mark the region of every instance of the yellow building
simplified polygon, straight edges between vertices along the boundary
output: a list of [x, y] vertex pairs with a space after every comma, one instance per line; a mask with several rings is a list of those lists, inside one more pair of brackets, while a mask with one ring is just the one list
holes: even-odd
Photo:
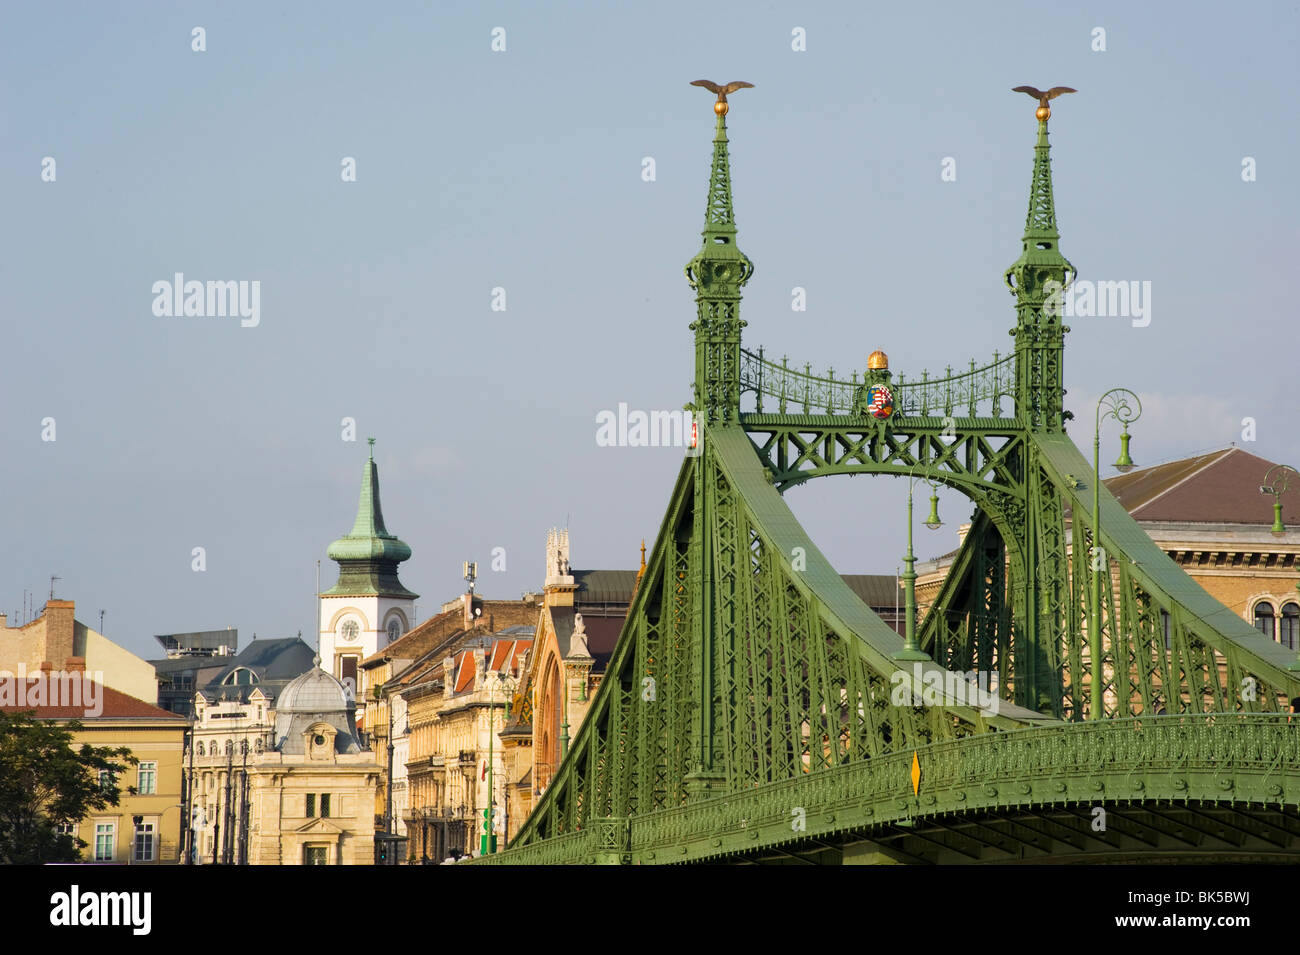
[[182, 757], [188, 720], [92, 680], [81, 670], [67, 670], [34, 677], [7, 677], [5, 690], [0, 696], [0, 707], [8, 712], [34, 712], [35, 718], [65, 723], [75, 720], [83, 727], [73, 733], [73, 748], [86, 744], [96, 747], [127, 747], [139, 761], [121, 778], [101, 777], [101, 785], [116, 787], [121, 795], [118, 805], [95, 811], [65, 831], [86, 843], [82, 858], [87, 862], [130, 864], [175, 863], [179, 861], [182, 808]]
[[[382, 832], [384, 820], [389, 811], [387, 790], [390, 701], [393, 755], [392, 780], [392, 832], [399, 840], [408, 837], [410, 825], [419, 824], [423, 834], [429, 830], [434, 804], [429, 788], [426, 784], [417, 797], [412, 790], [411, 773], [428, 775], [427, 750], [417, 760], [412, 754], [410, 729], [412, 718], [403, 690], [429, 679], [428, 673], [440, 666], [445, 658], [460, 651], [467, 643], [501, 628], [532, 625], [536, 620], [541, 597], [526, 593], [521, 600], [490, 600], [470, 592], [444, 605], [442, 611], [361, 663], [359, 670], [359, 694], [367, 703], [359, 725], [382, 770], [374, 811], [377, 831]], [[413, 842], [409, 842], [400, 861], [423, 861]], [[438, 818], [439, 832], [444, 828], [442, 817]], [[433, 845], [432, 840], [425, 840], [421, 846]]]
[[532, 641], [533, 628], [522, 624], [491, 635], [478, 633], [468, 638], [460, 652], [415, 668], [401, 694], [406, 703], [409, 726], [409, 757], [407, 767], [410, 802], [407, 830], [410, 835], [409, 859], [416, 862], [442, 862], [449, 856], [478, 854], [489, 805], [499, 846], [521, 820], [511, 819], [506, 794], [509, 778], [500, 736]]
[[154, 705], [158, 700], [157, 678], [154, 666], [75, 619], [75, 602], [50, 599], [38, 617], [20, 626], [10, 628], [6, 614], [0, 613], [0, 671], [15, 674], [35, 674], [44, 667], [59, 671], [83, 670], [105, 685], [127, 695]]

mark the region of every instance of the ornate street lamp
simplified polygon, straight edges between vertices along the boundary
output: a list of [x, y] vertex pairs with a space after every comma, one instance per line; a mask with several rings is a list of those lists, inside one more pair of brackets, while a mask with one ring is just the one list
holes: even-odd
[[906, 608], [905, 639], [903, 649], [893, 655], [893, 659], [903, 661], [929, 661], [932, 657], [920, 649], [916, 632], [916, 616], [915, 583], [916, 578], [912, 531], [913, 491], [916, 481], [923, 479], [931, 486], [930, 511], [924, 524], [933, 531], [942, 526], [937, 509], [937, 483], [927, 474], [915, 475], [917, 464], [909, 470], [907, 508], [907, 552], [903, 559], [907, 569], [903, 576]]
[[1129, 454], [1129, 440], [1128, 425], [1140, 417], [1141, 405], [1137, 395], [1127, 389], [1115, 388], [1103, 394], [1097, 404], [1094, 437], [1093, 512], [1093, 536], [1089, 622], [1089, 643], [1092, 668], [1091, 689], [1091, 719], [1102, 719], [1104, 703], [1104, 670], [1102, 662], [1102, 642], [1100, 626], [1101, 574], [1104, 569], [1108, 582], [1110, 577], [1109, 559], [1101, 543], [1100, 480], [1099, 460], [1101, 423], [1105, 418], [1114, 417], [1122, 426], [1120, 458], [1115, 462], [1115, 468], [1123, 473], [1132, 470], [1134, 465]]
[[[1273, 508], [1274, 518], [1271, 532], [1273, 536], [1280, 537], [1285, 534], [1286, 529], [1281, 516], [1282, 508], [1281, 495], [1287, 491], [1292, 476], [1300, 476], [1296, 469], [1288, 465], [1274, 465], [1267, 471], [1264, 479], [1265, 483], [1260, 486], [1261, 494], [1272, 494], [1274, 498]], [[1274, 472], [1279, 472], [1277, 478], [1273, 477]]]

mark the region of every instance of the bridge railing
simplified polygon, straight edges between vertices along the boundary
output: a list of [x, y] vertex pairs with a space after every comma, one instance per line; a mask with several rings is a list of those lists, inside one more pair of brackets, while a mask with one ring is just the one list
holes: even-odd
[[772, 843], [774, 833], [783, 834], [777, 841], [797, 839], [802, 819], [846, 809], [869, 810], [869, 820], [883, 824], [926, 814], [925, 799], [961, 791], [961, 805], [969, 808], [1142, 798], [1295, 802], [1296, 767], [1300, 765], [1300, 714], [1215, 713], [1152, 716], [1062, 724], [974, 736], [922, 746], [914, 754], [920, 770], [919, 794], [914, 798], [912, 778], [913, 753], [906, 752], [849, 763], [754, 789], [620, 820], [594, 819], [589, 827], [475, 861], [492, 864], [589, 863], [609, 854], [661, 863], [718, 852], [735, 852]]
[[[1098, 779], [1163, 774], [1175, 779], [1187, 774], [1181, 792], [1184, 798], [1232, 798], [1227, 789], [1217, 785], [1213, 794], [1193, 792], [1187, 781], [1194, 772], [1210, 770], [1220, 781], [1244, 772], [1259, 777], [1257, 786], [1268, 800], [1285, 798], [1282, 775], [1300, 764], [1300, 714], [1182, 714], [1073, 723], [978, 735], [918, 748], [921, 799], [940, 791], [970, 790], [970, 804], [1018, 805], [1116, 798], [1116, 794], [1103, 795]], [[688, 844], [746, 845], [733, 837], [762, 830], [766, 842], [775, 827], [795, 838], [802, 815], [846, 807], [871, 808], [881, 823], [926, 813], [918, 799], [913, 798], [911, 752], [847, 764], [718, 799], [632, 818], [629, 849], [634, 853], [655, 852], [655, 862], [669, 862]], [[1141, 793], [1133, 785], [1126, 798]]]
[[[854, 370], [847, 378], [837, 378], [833, 367], [824, 376], [812, 374], [810, 364], [805, 363], [802, 371], [791, 367], [786, 357], [778, 363], [765, 359], [762, 347], [755, 353], [742, 348], [740, 363], [741, 394], [753, 393], [755, 402], [753, 412], [760, 413], [823, 415], [846, 415], [860, 413], [866, 379]], [[943, 377], [931, 378], [928, 371], [923, 371], [920, 380], [907, 381], [903, 373], [890, 382], [898, 414], [916, 416], [975, 416], [1001, 417], [1014, 414], [1015, 374], [1014, 353], [1002, 357], [995, 351], [993, 362], [981, 367], [970, 361], [968, 370], [954, 374], [952, 366], [948, 366]]]

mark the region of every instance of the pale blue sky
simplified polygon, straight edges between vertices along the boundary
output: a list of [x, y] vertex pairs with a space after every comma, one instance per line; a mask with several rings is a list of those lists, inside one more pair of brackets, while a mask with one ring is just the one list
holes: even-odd
[[[1034, 142], [1033, 102], [1009, 87], [1071, 85], [1081, 92], [1054, 102], [1052, 141], [1061, 248], [1087, 279], [1152, 281], [1152, 324], [1136, 329], [1124, 318], [1072, 319], [1065, 367], [1075, 442], [1089, 448], [1090, 399], [1124, 385], [1150, 399], [1132, 446], [1140, 464], [1240, 441], [1241, 418], [1257, 419], [1256, 454], [1298, 464], [1295, 309], [1286, 294], [1297, 242], [1295, 5], [1092, 3], [1065, 11], [1047, 4], [669, 3], [649, 4], [39, 3], [0, 10], [0, 201], [3, 205], [0, 371], [0, 609], [14, 613], [25, 588], [77, 600], [78, 616], [136, 652], [154, 656], [153, 633], [237, 626], [242, 640], [313, 631], [315, 563], [352, 524], [367, 435], [375, 435], [387, 523], [415, 552], [401, 573], [425, 617], [461, 590], [460, 562], [506, 548], [507, 572], [484, 574], [480, 591], [501, 598], [541, 586], [546, 528], [569, 519], [575, 567], [635, 567], [639, 538], [654, 539], [681, 458], [678, 449], [597, 448], [595, 415], [604, 408], [677, 408], [691, 397], [693, 300], [680, 269], [699, 247], [712, 127], [711, 98], [688, 81], [748, 79], [729, 116], [739, 245], [757, 265], [744, 300], [745, 344], [846, 372], [879, 346], [907, 376], [1007, 349], [1014, 313], [1000, 275], [1019, 253]], [[800, 487], [789, 498], [816, 542], [843, 572], [893, 572], [903, 549], [902, 484], [862, 478]], [[260, 280], [262, 322], [153, 316], [151, 284], [180, 271], [190, 278]], [[922, 538], [923, 557], [950, 549], [969, 505], [945, 493], [945, 529]], [[361, 441], [340, 441], [341, 417], [356, 417]], [[343, 156], [357, 158], [358, 182], [339, 181]], [[792, 287], [807, 288], [808, 311], [790, 311]], [[507, 289], [507, 312], [489, 309], [492, 287]], [[207, 52], [190, 51], [192, 27], [206, 28]], [[1258, 181], [1241, 181], [1242, 157], [1256, 157]], [[56, 158], [57, 182], [40, 181], [43, 156]], [[206, 547], [207, 572], [191, 572], [193, 547]], [[494, 26], [506, 28], [507, 52], [490, 51]], [[957, 181], [940, 181], [943, 157], [956, 158]], [[807, 30], [807, 52], [791, 51], [792, 28]], [[57, 442], [41, 442], [44, 417], [57, 419]], [[1106, 28], [1107, 52], [1090, 50], [1095, 26]], [[657, 181], [641, 181], [644, 156], [656, 159]]]

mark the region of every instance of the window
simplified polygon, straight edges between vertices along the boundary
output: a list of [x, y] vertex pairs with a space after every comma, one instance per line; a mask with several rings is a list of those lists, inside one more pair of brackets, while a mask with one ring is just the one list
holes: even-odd
[[1300, 608], [1300, 604], [1289, 602], [1282, 607], [1279, 636], [1279, 640], [1283, 645], [1292, 650], [1300, 649]]
[[114, 858], [115, 830], [115, 823], [96, 823], [95, 830], [95, 862], [111, 862]]
[[59, 835], [75, 837], [77, 832], [77, 823], [60, 823], [56, 826], [56, 830]]
[[306, 816], [309, 818], [315, 817], [316, 813], [316, 798], [315, 794], [306, 794]]
[[142, 761], [138, 767], [138, 791], [140, 795], [152, 795], [156, 793], [156, 779], [157, 765], [156, 761]]
[[322, 818], [328, 818], [330, 815], [330, 794], [322, 794], [320, 797], [320, 814]]
[[102, 790], [112, 790], [115, 786], [115, 780], [112, 772], [107, 770], [101, 770], [98, 777], [99, 785]]
[[133, 858], [135, 862], [154, 862], [155, 839], [153, 822], [140, 824], [136, 829]]
[[402, 624], [399, 618], [393, 617], [388, 621], [387, 628], [388, 638], [390, 642], [397, 640], [402, 634]]
[[303, 865], [328, 865], [328, 846], [306, 845], [303, 849]]
[[1275, 617], [1273, 605], [1267, 601], [1262, 601], [1255, 606], [1254, 617], [1254, 626], [1270, 639], [1276, 639], [1275, 632]]
[[244, 667], [238, 667], [227, 676], [222, 682], [223, 685], [252, 685], [259, 682], [257, 675], [252, 671]]
[[338, 676], [348, 693], [350, 699], [355, 699], [357, 684], [357, 672], [358, 658], [354, 656], [342, 656], [340, 660], [340, 670]]
[[197, 755], [201, 757], [205, 755], [205, 747], [204, 742], [200, 741], [197, 747]]

